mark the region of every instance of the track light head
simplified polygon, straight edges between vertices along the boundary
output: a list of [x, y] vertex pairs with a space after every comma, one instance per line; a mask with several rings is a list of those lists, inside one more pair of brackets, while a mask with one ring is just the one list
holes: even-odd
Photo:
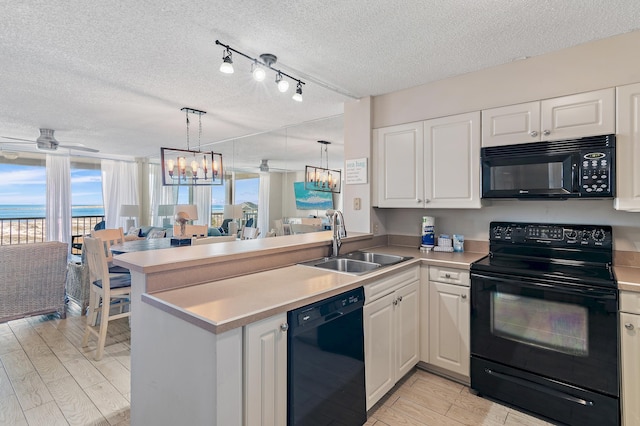
[[263, 67], [260, 66], [256, 60], [252, 66], [252, 73], [254, 80], [260, 82], [264, 80], [266, 76], [266, 73]]
[[220, 66], [219, 70], [223, 73], [228, 74], [233, 74], [234, 72], [232, 57], [231, 53], [228, 49], [224, 52], [223, 57], [223, 62]]
[[289, 82], [283, 78], [282, 74], [278, 73], [276, 76], [276, 80], [275, 81], [280, 92], [283, 93], [287, 92], [289, 87]]
[[302, 94], [302, 86], [300, 82], [298, 82], [297, 86], [296, 91], [292, 97], [292, 99], [298, 102], [302, 102], [303, 101]]

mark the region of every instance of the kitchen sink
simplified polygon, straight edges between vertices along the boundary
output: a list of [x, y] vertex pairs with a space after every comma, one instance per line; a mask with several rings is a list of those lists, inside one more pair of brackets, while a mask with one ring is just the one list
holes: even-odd
[[369, 262], [377, 263], [383, 266], [392, 265], [403, 261], [409, 259], [402, 256], [379, 253], [359, 251], [354, 252], [350, 253], [340, 256], [347, 259], [359, 260]]
[[301, 265], [331, 270], [334, 271], [359, 275], [374, 271], [381, 268], [399, 263], [403, 261], [411, 259], [411, 257], [406, 257], [387, 254], [358, 251], [335, 257], [328, 257], [300, 263]]

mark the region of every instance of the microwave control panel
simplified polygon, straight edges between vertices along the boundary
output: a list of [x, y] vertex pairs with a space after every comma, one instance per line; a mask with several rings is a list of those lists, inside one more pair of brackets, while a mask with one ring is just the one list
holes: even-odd
[[612, 195], [611, 157], [609, 150], [604, 150], [597, 152], [580, 152], [581, 162], [579, 166], [580, 174], [580, 192], [582, 195], [595, 196], [611, 196]]

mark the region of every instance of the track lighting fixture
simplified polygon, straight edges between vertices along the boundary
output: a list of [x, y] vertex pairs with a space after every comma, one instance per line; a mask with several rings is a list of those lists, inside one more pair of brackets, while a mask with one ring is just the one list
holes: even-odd
[[253, 58], [216, 40], [216, 44], [225, 48], [223, 55], [223, 62], [220, 67], [220, 71], [227, 74], [234, 73], [232, 57], [232, 52], [236, 53], [252, 61], [251, 70], [253, 78], [257, 81], [263, 81], [266, 77], [266, 69], [270, 69], [276, 73], [276, 77], [275, 81], [279, 91], [283, 93], [288, 91], [290, 82], [285, 79], [285, 77], [297, 83], [297, 87], [292, 99], [299, 102], [302, 102], [302, 86], [305, 82], [273, 67], [277, 60], [275, 55], [267, 53], [260, 55], [260, 59]]
[[219, 70], [223, 73], [228, 74], [233, 74], [234, 72], [233, 66], [232, 56], [231, 52], [228, 49], [224, 51], [223, 58], [223, 62], [220, 66]]
[[298, 83], [296, 90], [296, 91], [292, 97], [292, 99], [298, 102], [302, 102], [303, 101], [302, 94], [302, 87], [300, 83]]
[[283, 79], [283, 77], [281, 73], [276, 74], [276, 79], [275, 81], [277, 85], [279, 91], [283, 93], [287, 92], [289, 87], [289, 83], [288, 81]]

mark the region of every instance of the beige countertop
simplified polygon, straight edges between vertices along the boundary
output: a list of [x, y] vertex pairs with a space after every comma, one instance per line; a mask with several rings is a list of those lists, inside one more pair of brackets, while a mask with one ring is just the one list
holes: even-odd
[[616, 277], [618, 285], [619, 290], [636, 292], [640, 292], [640, 268], [635, 267], [619, 266], [614, 266], [614, 273]]
[[421, 253], [418, 249], [403, 247], [389, 246], [371, 249], [371, 251], [415, 257], [414, 259], [370, 273], [358, 276], [299, 265], [295, 265], [197, 285], [142, 295], [143, 302], [150, 304], [214, 333], [219, 333], [312, 303], [389, 276], [401, 270], [423, 263], [467, 269], [470, 264], [486, 255], [486, 253], [445, 253], [439, 252]]

